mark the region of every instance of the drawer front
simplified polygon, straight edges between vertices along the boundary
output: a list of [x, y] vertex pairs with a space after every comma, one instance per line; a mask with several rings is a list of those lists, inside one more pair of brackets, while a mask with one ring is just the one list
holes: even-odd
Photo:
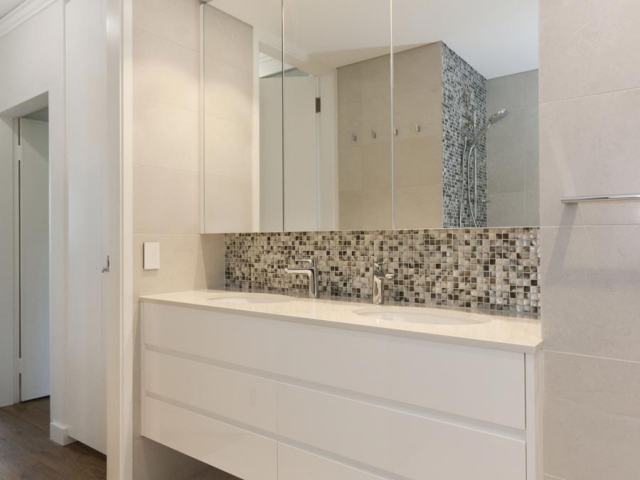
[[486, 432], [460, 425], [415, 415], [405, 412], [293, 386], [279, 385], [279, 413], [278, 422], [280, 435], [293, 441], [302, 443], [321, 450], [410, 479], [421, 480], [428, 478], [443, 480], [473, 479], [478, 480], [526, 480], [526, 460], [524, 440]]
[[336, 328], [282, 321], [270, 320], [169, 305], [144, 303], [145, 341], [149, 344], [288, 377], [413, 405], [523, 430], [525, 426], [524, 354], [522, 354]]
[[277, 480], [277, 442], [255, 434], [145, 396], [143, 403], [143, 435], [148, 438], [245, 480]]
[[146, 391], [183, 404], [203, 410], [209, 413], [267, 431], [275, 433], [277, 428], [277, 383], [267, 379], [165, 354], [146, 350], [144, 356], [144, 379]]
[[384, 478], [367, 473], [360, 470], [328, 459], [281, 443], [278, 448], [278, 480], [385, 480]]

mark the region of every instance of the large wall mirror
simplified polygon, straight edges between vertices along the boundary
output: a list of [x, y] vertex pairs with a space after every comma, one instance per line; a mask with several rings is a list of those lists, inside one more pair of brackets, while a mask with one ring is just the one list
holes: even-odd
[[538, 0], [429, 0], [349, 0], [214, 0], [203, 6], [203, 166], [202, 197], [204, 233], [532, 226], [539, 225], [538, 176]]

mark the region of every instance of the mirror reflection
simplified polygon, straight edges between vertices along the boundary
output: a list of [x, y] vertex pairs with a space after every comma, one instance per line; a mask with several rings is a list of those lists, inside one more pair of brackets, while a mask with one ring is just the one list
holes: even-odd
[[[206, 232], [352, 230], [516, 226], [538, 225], [538, 148], [537, 1], [498, 2], [465, 0], [460, 2], [407, 0], [392, 4], [387, 0], [283, 0], [218, 0], [204, 7], [204, 70], [205, 96], [203, 224]], [[233, 43], [234, 49], [222, 48], [224, 41]], [[228, 63], [232, 68], [223, 68], [215, 62]]]

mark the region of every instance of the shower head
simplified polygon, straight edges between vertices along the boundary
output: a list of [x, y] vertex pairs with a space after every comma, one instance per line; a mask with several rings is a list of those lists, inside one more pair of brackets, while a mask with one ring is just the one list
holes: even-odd
[[491, 117], [488, 122], [492, 125], [500, 121], [509, 115], [509, 111], [506, 109], [502, 109]]
[[490, 117], [486, 124], [475, 138], [473, 144], [474, 148], [478, 142], [487, 132], [492, 126], [502, 120], [509, 115], [509, 111], [506, 109], [502, 109]]

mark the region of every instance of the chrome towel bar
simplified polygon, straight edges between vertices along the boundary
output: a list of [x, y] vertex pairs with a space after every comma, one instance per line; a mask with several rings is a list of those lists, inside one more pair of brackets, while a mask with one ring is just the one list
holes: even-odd
[[569, 204], [577, 204], [583, 202], [611, 201], [629, 201], [640, 200], [640, 194], [615, 194], [613, 195], [601, 195], [583, 196], [567, 197], [561, 198], [562, 203]]

